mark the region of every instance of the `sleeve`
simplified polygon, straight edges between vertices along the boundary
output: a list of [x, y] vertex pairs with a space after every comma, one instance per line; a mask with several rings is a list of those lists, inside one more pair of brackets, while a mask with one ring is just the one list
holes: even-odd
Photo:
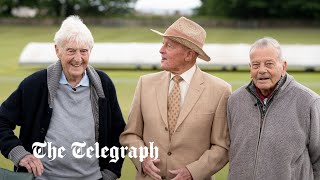
[[14, 165], [18, 167], [18, 165], [21, 159], [25, 156], [31, 154], [30, 152], [26, 151], [24, 147], [20, 145], [15, 147], [10, 151], [10, 152], [8, 156], [8, 157], [14, 164]]
[[232, 125], [231, 115], [231, 111], [230, 107], [231, 103], [231, 98], [229, 98], [227, 104], [227, 120], [228, 130], [230, 133]]
[[[121, 134], [120, 138], [120, 142], [123, 146], [127, 146], [129, 148], [133, 146], [136, 147], [144, 146], [145, 145], [143, 139], [143, 118], [141, 108], [141, 94], [142, 82], [142, 78], [140, 78], [137, 85], [134, 96], [130, 111], [129, 113], [127, 125], [124, 132]], [[138, 158], [134, 158], [130, 159], [132, 160], [136, 168], [139, 173], [143, 173], [142, 170], [141, 163]]]
[[196, 161], [186, 166], [192, 175], [193, 179], [205, 179], [209, 175], [214, 174], [224, 167], [228, 161], [228, 153], [230, 142], [229, 138], [229, 134], [227, 124], [227, 102], [229, 97], [231, 93], [231, 88], [229, 85], [228, 88], [225, 88], [222, 94], [217, 107], [214, 117], [211, 133], [211, 148], [203, 153], [203, 155]]
[[15, 136], [13, 131], [16, 127], [16, 125], [21, 125], [21, 117], [22, 111], [21, 104], [22, 104], [21, 100], [22, 92], [21, 88], [21, 84], [20, 84], [17, 90], [12, 93], [2, 104], [0, 107], [0, 150], [3, 155], [7, 158], [9, 158], [9, 154], [13, 148], [17, 146], [21, 146], [22, 144], [20, 140], [19, 140], [17, 136]]
[[102, 177], [104, 177], [101, 179], [106, 180], [116, 180], [117, 179], [117, 175], [113, 173], [114, 172], [107, 170], [109, 169], [105, 169], [100, 173], [102, 173]]
[[[110, 81], [108, 87], [108, 98], [110, 101], [110, 118], [108, 121], [109, 125], [108, 126], [107, 133], [108, 143], [108, 147], [116, 147], [120, 149], [121, 145], [119, 141], [120, 134], [124, 131], [125, 125], [126, 125], [124, 120], [122, 114], [118, 101], [115, 87], [111, 80]], [[117, 162], [115, 163], [111, 162], [107, 163], [106, 169], [110, 170], [114, 173], [119, 177], [121, 176], [121, 171], [124, 159], [120, 155], [119, 158]]]
[[309, 152], [312, 165], [313, 169], [314, 179], [319, 180], [320, 180], [320, 150], [319, 152], [320, 146], [320, 98], [318, 98], [313, 104], [310, 111], [311, 115], [310, 123], [309, 148]]

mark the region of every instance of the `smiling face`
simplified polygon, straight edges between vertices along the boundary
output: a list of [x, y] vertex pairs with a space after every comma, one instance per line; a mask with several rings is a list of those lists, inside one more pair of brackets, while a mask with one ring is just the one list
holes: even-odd
[[286, 70], [286, 61], [280, 61], [279, 56], [276, 49], [273, 46], [269, 45], [267, 46], [253, 49], [250, 53], [250, 71], [251, 77], [256, 87], [260, 89], [261, 93], [266, 96], [267, 95], [272, 92], [276, 85], [279, 80], [280, 80], [281, 76], [285, 74]]
[[163, 40], [163, 44], [160, 50], [161, 58], [161, 69], [164, 70], [168, 71], [174, 74], [179, 75], [186, 71], [187, 70], [192, 67], [196, 60], [196, 53], [190, 49], [184, 46], [179, 43], [172, 40], [164, 36]]
[[57, 57], [61, 60], [62, 68], [67, 80], [72, 86], [76, 86], [81, 80], [83, 76], [85, 70], [88, 64], [91, 50], [88, 45], [80, 44], [77, 43], [73, 41], [68, 41], [70, 42], [65, 42], [62, 47], [55, 46]]

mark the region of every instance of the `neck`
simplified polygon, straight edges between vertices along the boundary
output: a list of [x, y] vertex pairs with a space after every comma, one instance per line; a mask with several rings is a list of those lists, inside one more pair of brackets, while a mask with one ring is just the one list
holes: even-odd
[[272, 93], [274, 89], [270, 90], [260, 90], [261, 94], [265, 97], [267, 97]]
[[176, 75], [180, 75], [187, 71], [192, 67], [193, 67], [194, 63], [192, 64], [188, 64], [184, 66], [179, 69], [178, 69], [175, 71], [171, 71], [172, 74]]
[[66, 79], [71, 86], [74, 87], [78, 85], [83, 77], [84, 73], [81, 77], [67, 77], [66, 75]]
[[79, 80], [71, 80], [67, 79], [68, 83], [73, 87], [77, 87], [75, 86], [78, 85], [80, 83], [81, 79]]

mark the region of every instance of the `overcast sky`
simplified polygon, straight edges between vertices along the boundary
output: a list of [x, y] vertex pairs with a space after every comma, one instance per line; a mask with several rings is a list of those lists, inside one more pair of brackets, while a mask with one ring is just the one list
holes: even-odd
[[136, 2], [135, 9], [138, 11], [146, 13], [163, 14], [170, 14], [175, 12], [178, 11], [182, 13], [190, 14], [192, 9], [200, 6], [201, 2], [200, 0], [139, 0]]

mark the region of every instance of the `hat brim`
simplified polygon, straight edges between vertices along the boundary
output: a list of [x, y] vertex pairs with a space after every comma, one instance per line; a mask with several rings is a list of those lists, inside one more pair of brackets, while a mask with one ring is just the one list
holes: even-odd
[[203, 60], [208, 61], [212, 60], [211, 59], [201, 48], [194, 43], [184, 38], [177, 36], [175, 36], [167, 35], [156, 30], [150, 29], [152, 31], [157, 34], [161, 36], [170, 38], [170, 39], [179, 43], [193, 50], [198, 53], [198, 57]]

